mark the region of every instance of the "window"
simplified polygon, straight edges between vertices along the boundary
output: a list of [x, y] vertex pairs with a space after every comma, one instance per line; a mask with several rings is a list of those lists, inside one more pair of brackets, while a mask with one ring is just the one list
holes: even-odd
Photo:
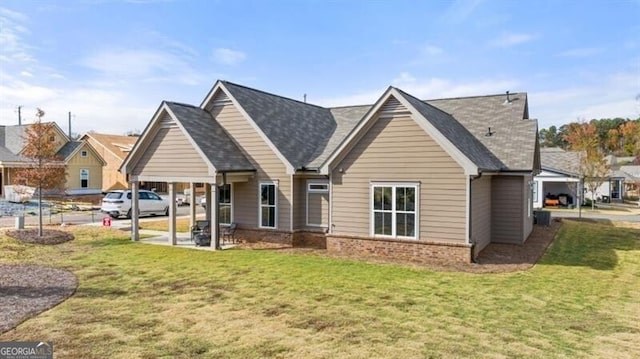
[[538, 181], [533, 181], [532, 184], [532, 195], [534, 202], [538, 202]]
[[89, 170], [87, 169], [81, 169], [80, 172], [80, 187], [83, 188], [88, 188], [89, 176]]
[[88, 152], [86, 150], [82, 150], [81, 153], [81, 157], [86, 157], [88, 156]]
[[328, 193], [328, 183], [316, 183], [310, 182], [312, 183], [308, 183], [308, 192], [315, 192]]
[[391, 185], [372, 185], [372, 197], [373, 207], [372, 212], [373, 235], [409, 238], [417, 238], [417, 197], [418, 185], [395, 184]]
[[51, 135], [49, 138], [49, 142], [55, 142], [56, 138], [55, 135]]
[[260, 228], [276, 228], [276, 222], [277, 200], [276, 196], [277, 194], [276, 185], [272, 183], [260, 183], [260, 209], [259, 213], [260, 221]]
[[329, 186], [328, 181], [315, 179], [313, 180], [308, 180], [307, 185], [306, 212], [306, 225], [311, 226], [324, 227], [328, 226], [329, 191]]
[[231, 188], [231, 184], [226, 184], [219, 187], [219, 218], [220, 224], [226, 224], [230, 225], [232, 222], [232, 211]]

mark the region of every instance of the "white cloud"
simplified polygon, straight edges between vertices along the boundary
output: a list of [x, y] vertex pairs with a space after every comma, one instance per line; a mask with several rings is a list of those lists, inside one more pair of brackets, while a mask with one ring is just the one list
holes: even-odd
[[147, 50], [117, 49], [104, 49], [93, 54], [82, 60], [81, 64], [92, 69], [96, 70], [115, 82], [136, 80], [147, 82], [175, 82], [194, 85], [200, 82], [198, 74], [191, 68], [188, 59], [172, 53], [164, 51], [147, 49]]
[[459, 24], [465, 22], [484, 0], [456, 0], [451, 4], [442, 17], [442, 20], [446, 23], [455, 24]]
[[221, 64], [228, 65], [235, 65], [245, 60], [247, 55], [243, 52], [230, 49], [226, 48], [218, 48], [214, 50], [213, 55], [215, 61]]
[[529, 101], [532, 117], [540, 119], [540, 128], [545, 128], [554, 125], [558, 126], [581, 119], [589, 120], [593, 119], [618, 117], [629, 118], [640, 118], [640, 102], [635, 98], [640, 92], [640, 86], [637, 73], [630, 72], [628, 73], [619, 73], [598, 79], [579, 87], [560, 88], [555, 90], [534, 92], [529, 93]]
[[596, 55], [605, 51], [601, 48], [589, 47], [587, 48], [575, 48], [566, 50], [558, 54], [558, 56], [567, 57], [588, 57]]
[[[391, 81], [393, 85], [420, 99], [430, 99], [493, 94], [499, 93], [503, 93], [507, 90], [516, 90], [520, 85], [518, 81], [506, 79], [490, 79], [465, 82], [459, 82], [447, 79], [432, 77], [434, 78], [419, 79], [407, 72], [403, 72]], [[319, 99], [318, 104], [328, 106], [340, 106], [366, 104], [372, 104], [381, 96], [385, 88], [375, 89], [341, 97]]]
[[441, 48], [431, 45], [426, 45], [422, 50], [423, 54], [426, 55], [431, 56], [435, 56], [440, 55], [444, 53], [444, 50]]
[[20, 74], [21, 76], [28, 77], [33, 77], [33, 74], [31, 72], [24, 70], [26, 71], [21, 71]]
[[533, 34], [517, 33], [505, 33], [500, 36], [489, 43], [493, 46], [500, 47], [508, 47], [517, 45], [521, 44], [535, 40], [538, 36]]
[[25, 15], [20, 13], [6, 9], [0, 7], [0, 49], [2, 49], [2, 54], [0, 57], [0, 61], [8, 63], [16, 62], [17, 63], [32, 62], [33, 58], [29, 53], [30, 48], [25, 43], [23, 37], [24, 35], [28, 34], [28, 29], [20, 24], [29, 20]]

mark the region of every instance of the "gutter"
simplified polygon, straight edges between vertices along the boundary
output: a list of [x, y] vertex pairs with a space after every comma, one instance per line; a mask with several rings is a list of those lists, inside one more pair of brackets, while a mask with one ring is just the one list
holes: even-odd
[[469, 201], [468, 222], [469, 220], [468, 229], [469, 227], [468, 240], [469, 244], [471, 244], [471, 255], [472, 253], [471, 259], [472, 263], [476, 263], [476, 259], [474, 254], [475, 244], [472, 239], [471, 232], [472, 234], [472, 182], [481, 178], [483, 173], [480, 169], [478, 176], [470, 176], [469, 181]]

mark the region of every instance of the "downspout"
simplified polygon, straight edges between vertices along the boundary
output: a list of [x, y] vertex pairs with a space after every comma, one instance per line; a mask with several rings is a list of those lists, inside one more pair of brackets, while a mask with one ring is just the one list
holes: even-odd
[[472, 181], [482, 178], [482, 171], [479, 171], [479, 174], [476, 176], [471, 176], [469, 179], [469, 192], [468, 190], [469, 196], [469, 226], [468, 241], [471, 246], [471, 255], [472, 253], [471, 259], [473, 263], [476, 263], [476, 259], [474, 254], [475, 244], [472, 239], [472, 212], [473, 214], [472, 207]]

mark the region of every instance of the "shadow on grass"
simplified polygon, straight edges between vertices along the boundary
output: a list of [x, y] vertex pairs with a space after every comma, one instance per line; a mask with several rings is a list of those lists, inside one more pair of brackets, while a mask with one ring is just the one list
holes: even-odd
[[89, 298], [106, 298], [123, 296], [128, 294], [128, 292], [124, 290], [116, 288], [104, 288], [84, 287], [80, 287], [76, 289], [74, 297]]
[[590, 267], [597, 270], [613, 270], [618, 264], [619, 259], [617, 252], [622, 251], [640, 251], [640, 230], [614, 227], [612, 222], [608, 220], [582, 220], [564, 220], [564, 225], [551, 249], [543, 256], [539, 263], [549, 265], [577, 266]]

